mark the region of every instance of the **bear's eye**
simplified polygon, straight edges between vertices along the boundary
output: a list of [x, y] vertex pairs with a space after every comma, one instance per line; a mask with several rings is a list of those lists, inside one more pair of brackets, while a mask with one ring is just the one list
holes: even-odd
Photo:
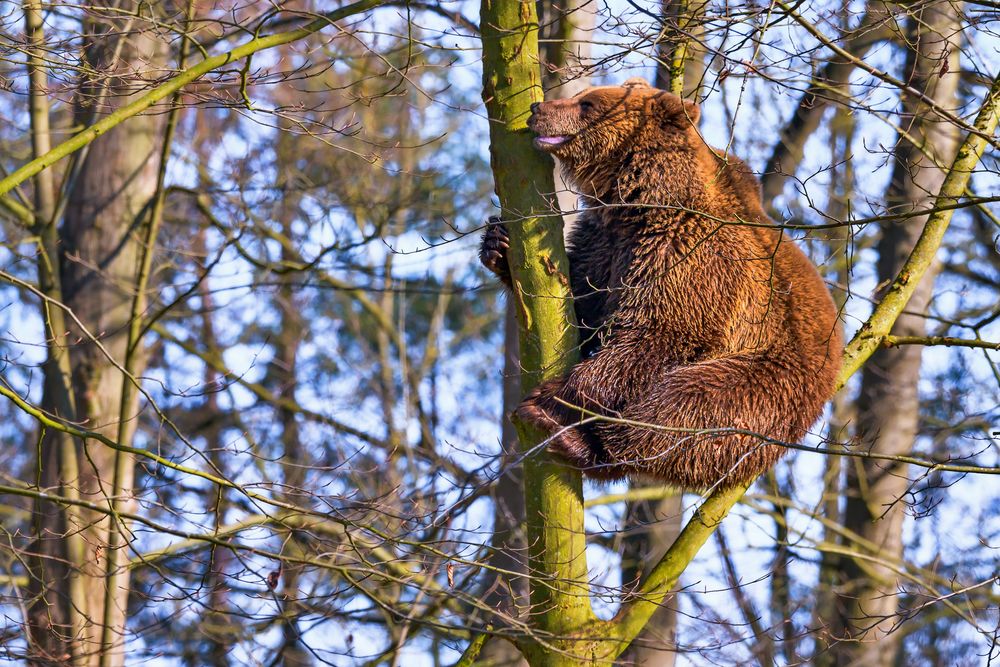
[[586, 113], [593, 109], [593, 104], [589, 101], [585, 100], [581, 100], [580, 104], [580, 108], [582, 112]]

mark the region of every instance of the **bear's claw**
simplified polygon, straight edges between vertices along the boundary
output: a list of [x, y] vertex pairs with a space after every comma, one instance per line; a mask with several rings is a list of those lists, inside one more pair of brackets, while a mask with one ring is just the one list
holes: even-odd
[[495, 216], [490, 218], [483, 236], [479, 253], [480, 261], [486, 268], [499, 277], [506, 284], [510, 285], [510, 275], [507, 254], [509, 247], [509, 236], [504, 224]]

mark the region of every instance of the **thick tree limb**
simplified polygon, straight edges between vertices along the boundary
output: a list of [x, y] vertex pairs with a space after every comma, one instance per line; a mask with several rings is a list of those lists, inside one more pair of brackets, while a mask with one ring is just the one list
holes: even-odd
[[680, 576], [731, 509], [745, 493], [747, 485], [718, 490], [708, 497], [683, 529], [675, 542], [652, 570], [641, 586], [633, 601], [624, 605], [618, 615], [610, 623], [610, 635], [621, 641], [619, 654], [640, 631], [675, 585]]
[[921, 279], [931, 265], [952, 217], [954, 208], [950, 208], [964, 193], [973, 172], [990, 141], [985, 138], [995, 133], [1000, 115], [1000, 75], [995, 80], [974, 123], [974, 131], [969, 132], [959, 149], [935, 201], [934, 212], [929, 216], [923, 231], [905, 263], [885, 295], [875, 308], [871, 315], [847, 346], [841, 371], [837, 380], [837, 388], [842, 387], [847, 381], [884, 342], [896, 320], [903, 311]]

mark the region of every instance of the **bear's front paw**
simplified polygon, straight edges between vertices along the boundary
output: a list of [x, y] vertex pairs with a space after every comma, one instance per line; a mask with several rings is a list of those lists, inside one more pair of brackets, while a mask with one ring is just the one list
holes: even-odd
[[483, 236], [479, 253], [481, 263], [489, 270], [500, 278], [505, 284], [510, 285], [510, 275], [507, 254], [510, 242], [508, 233], [505, 226], [496, 216], [490, 218]]

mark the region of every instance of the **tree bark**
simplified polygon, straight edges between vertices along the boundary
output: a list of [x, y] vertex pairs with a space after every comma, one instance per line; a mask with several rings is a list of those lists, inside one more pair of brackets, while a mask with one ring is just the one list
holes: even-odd
[[[509, 226], [511, 245], [508, 256], [513, 282], [512, 298], [518, 320], [522, 394], [540, 381], [565, 374], [578, 359], [575, 319], [567, 290], [568, 269], [560, 220], [550, 214], [557, 208], [553, 197], [543, 194], [553, 192], [552, 163], [535, 151], [526, 124], [531, 103], [541, 101], [542, 93], [538, 59], [537, 19], [534, 2], [519, 0], [483, 0], [480, 12], [484, 62], [483, 97], [490, 121], [491, 163], [504, 217], [515, 222]], [[525, 509], [530, 580], [531, 624], [546, 641], [563, 640], [595, 620], [590, 606], [583, 526], [582, 482], [580, 472], [558, 465], [542, 452], [526, 459], [524, 466]], [[578, 656], [590, 654], [586, 647], [572, 642], [566, 655], [528, 647], [528, 661], [534, 665], [578, 665]], [[544, 434], [517, 424], [522, 451], [529, 450], [541, 441]]]
[[[501, 415], [501, 464], [503, 472], [495, 487], [492, 500], [494, 521], [491, 542], [492, 551], [489, 561], [492, 566], [504, 571], [521, 573], [521, 576], [509, 577], [488, 571], [484, 582], [486, 590], [483, 603], [505, 616], [516, 618], [527, 605], [528, 594], [527, 579], [527, 543], [524, 533], [525, 510], [524, 505], [523, 467], [516, 463], [519, 451], [517, 433], [509, 417], [521, 399], [520, 364], [518, 349], [518, 327], [512, 301], [508, 299], [505, 307], [504, 324], [503, 411]], [[520, 651], [509, 641], [494, 639], [485, 644], [480, 654], [481, 664], [502, 667], [522, 667], [528, 665]]]
[[[908, 454], [914, 446], [919, 416], [918, 386], [922, 347], [902, 346], [876, 351], [864, 368], [858, 402], [858, 432], [865, 450], [890, 455]], [[899, 580], [888, 565], [845, 558], [843, 587], [838, 599], [841, 622], [850, 641], [838, 643], [833, 648], [838, 664], [889, 667], [895, 663], [900, 643], [892, 632], [899, 620]], [[909, 136], [900, 136], [895, 151], [896, 165], [886, 197], [887, 204], [895, 210], [930, 208], [945, 179], [947, 170], [956, 153], [959, 128], [927, 112], [925, 103], [904, 95], [902, 126]], [[907, 466], [854, 458], [849, 462], [845, 526], [878, 547], [881, 558], [891, 561], [902, 558], [906, 494], [908, 486]], [[908, 51], [907, 68], [909, 85], [930, 97], [941, 107], [952, 109], [957, 106], [956, 92], [959, 80], [960, 8], [951, 3], [933, 2], [914, 9], [907, 19]], [[927, 215], [885, 226], [878, 244], [878, 277], [881, 285], [889, 283], [897, 276], [919, 237]], [[894, 335], [925, 335], [925, 319], [913, 313], [925, 313], [931, 300], [937, 264], [933, 263], [914, 291], [907, 312], [899, 316], [891, 330]]]
[[707, 0], [665, 0], [661, 3], [663, 19], [660, 37], [656, 45], [657, 59], [655, 86], [696, 101], [703, 85], [706, 72], [706, 59], [708, 52], [700, 42], [705, 36], [704, 19], [708, 5]]

